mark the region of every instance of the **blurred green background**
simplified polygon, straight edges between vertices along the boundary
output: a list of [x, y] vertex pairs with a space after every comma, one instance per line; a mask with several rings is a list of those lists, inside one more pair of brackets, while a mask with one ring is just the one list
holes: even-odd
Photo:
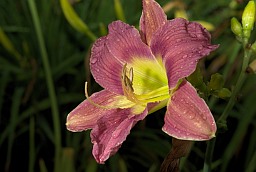
[[[59, 0], [0, 0], [0, 171], [7, 172], [28, 171], [95, 172], [126, 172], [134, 171], [157, 172], [164, 158], [171, 148], [171, 138], [161, 131], [165, 109], [156, 112], [137, 124], [116, 155], [112, 156], [104, 165], [98, 165], [91, 154], [92, 146], [89, 135], [90, 131], [75, 133], [67, 131], [65, 125], [67, 114], [84, 99], [84, 84], [87, 80], [91, 85], [89, 90], [91, 93], [101, 90], [90, 74], [89, 64], [90, 49], [95, 39], [107, 34], [107, 25], [113, 21], [119, 19], [123, 20], [131, 25], [138, 26], [142, 8], [140, 0], [69, 0], [77, 14], [87, 26], [92, 35], [87, 32], [80, 32], [72, 27], [65, 17]], [[158, 2], [163, 6], [170, 20], [179, 14], [186, 14], [191, 21], [203, 21], [211, 24], [212, 44], [220, 44], [219, 48], [199, 64], [206, 83], [210, 80], [211, 75], [217, 72], [223, 75], [225, 82], [225, 87], [232, 89], [240, 71], [243, 53], [241, 46], [236, 40], [230, 29], [230, 17], [236, 17], [240, 19], [244, 7], [248, 1], [238, 0], [206, 0], [202, 1], [196, 0], [159, 0]], [[220, 129], [217, 137], [213, 157], [212, 171], [255, 171], [256, 153], [256, 75], [248, 74], [243, 88], [239, 93], [236, 103], [227, 121], [227, 129]], [[202, 171], [203, 167], [207, 142], [195, 142], [188, 157], [181, 159], [181, 171], [189, 172]], [[227, 100], [218, 99], [212, 96], [207, 101], [216, 119], [220, 115], [227, 104]], [[255, 41], [255, 32], [252, 36], [252, 40]]]

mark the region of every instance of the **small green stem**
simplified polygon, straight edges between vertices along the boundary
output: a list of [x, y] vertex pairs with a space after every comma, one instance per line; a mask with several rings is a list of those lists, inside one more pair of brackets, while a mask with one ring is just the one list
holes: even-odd
[[50, 66], [46, 49], [42, 32], [39, 18], [36, 6], [34, 0], [28, 0], [29, 7], [32, 17], [37, 37], [40, 50], [43, 64], [45, 72], [46, 80], [50, 99], [53, 122], [54, 131], [55, 137], [55, 156], [54, 171], [56, 172], [58, 171], [59, 163], [59, 159], [61, 151], [61, 139], [60, 124], [58, 106], [53, 80]]
[[255, 151], [252, 157], [247, 169], [246, 172], [252, 172], [256, 170], [255, 161], [256, 163], [256, 151]]
[[[235, 103], [236, 98], [237, 94], [239, 91], [241, 89], [246, 77], [246, 70], [248, 66], [250, 57], [251, 56], [251, 52], [250, 50], [246, 48], [247, 43], [244, 43], [244, 55], [242, 67], [241, 71], [235, 86], [234, 90], [233, 90], [230, 98], [229, 101], [222, 114], [217, 121], [217, 123], [222, 123], [226, 121], [226, 117], [227, 118]], [[204, 165], [203, 172], [210, 172], [211, 170], [211, 163], [213, 152], [215, 145], [216, 137], [208, 142], [206, 153], [205, 161]]]
[[207, 146], [205, 158], [203, 170], [203, 172], [209, 172], [211, 171], [211, 167], [212, 157], [215, 145], [216, 139], [216, 138], [211, 139], [213, 140], [208, 141]]
[[35, 155], [35, 120], [33, 115], [30, 119], [29, 134], [29, 169], [28, 167], [29, 170], [27, 171], [32, 172], [34, 171]]
[[229, 113], [232, 109], [235, 103], [235, 101], [237, 94], [241, 88], [245, 80], [246, 72], [247, 66], [248, 68], [249, 61], [251, 54], [251, 53], [248, 49], [244, 48], [244, 54], [243, 63], [242, 67], [241, 72], [235, 86], [234, 90], [232, 92], [231, 96], [227, 105], [222, 114], [219, 118], [217, 122], [220, 122], [225, 121], [229, 114]]

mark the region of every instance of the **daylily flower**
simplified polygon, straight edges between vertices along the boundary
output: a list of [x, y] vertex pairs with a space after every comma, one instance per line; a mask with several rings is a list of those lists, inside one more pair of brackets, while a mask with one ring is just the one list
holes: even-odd
[[139, 121], [144, 119], [147, 115], [163, 107], [167, 106], [167, 110], [165, 115], [163, 131], [175, 138], [185, 140], [208, 140], [215, 136], [216, 126], [214, 119], [209, 109], [204, 100], [199, 97], [196, 90], [185, 78], [195, 70], [198, 60], [207, 55], [219, 46], [210, 44], [210, 34], [200, 24], [181, 19], [168, 20], [159, 4], [152, 0], [143, 0], [143, 11], [140, 22], [140, 32], [133, 27], [120, 21], [115, 21], [108, 26], [109, 34], [98, 39], [94, 44], [91, 52], [90, 65], [92, 74], [96, 82], [105, 89], [93, 94], [89, 98], [86, 90], [86, 99], [79, 105], [68, 115], [66, 125], [68, 130], [76, 132], [91, 129], [91, 138], [93, 145], [93, 155], [98, 163], [104, 163], [111, 155], [115, 154], [130, 132], [131, 128]]

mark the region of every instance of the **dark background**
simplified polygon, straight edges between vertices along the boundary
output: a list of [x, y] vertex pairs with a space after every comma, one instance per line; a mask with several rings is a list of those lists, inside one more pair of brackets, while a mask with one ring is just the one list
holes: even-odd
[[[132, 130], [130, 134], [116, 155], [112, 156], [104, 165], [98, 165], [92, 157], [92, 146], [89, 135], [89, 131], [78, 133], [71, 133], [65, 129], [66, 115], [84, 99], [84, 81], [90, 81], [90, 93], [103, 89], [91, 78], [88, 62], [91, 46], [94, 41], [85, 34], [77, 31], [70, 25], [63, 14], [59, 0], [35, 0], [42, 35], [44, 40], [44, 44], [39, 44], [33, 20], [32, 8], [26, 0], [0, 0], [0, 28], [9, 41], [0, 35], [0, 152], [0, 171], [6, 172], [27, 171], [52, 171], [56, 163], [54, 159], [56, 148], [62, 152], [58, 165], [60, 172], [83, 172], [110, 172], [144, 171], [153, 172], [158, 171], [161, 164], [171, 147], [171, 137], [162, 132], [163, 121], [165, 109], [160, 110], [148, 116], [145, 120], [138, 123]], [[223, 74], [225, 82], [224, 86], [232, 90], [240, 72], [243, 55], [242, 49], [230, 29], [230, 17], [237, 17], [240, 21], [243, 9], [248, 1], [222, 0], [206, 0], [202, 1], [196, 0], [170, 1], [158, 0], [162, 6], [173, 5], [171, 9], [167, 9], [166, 13], [169, 19], [174, 18], [177, 11], [187, 12], [189, 20], [209, 22], [214, 27], [211, 31], [213, 44], [221, 44], [218, 49], [200, 63], [205, 82], [209, 82], [211, 75], [217, 72]], [[256, 157], [256, 130], [255, 109], [256, 91], [256, 76], [249, 73], [244, 85], [237, 98], [236, 103], [227, 121], [228, 130], [219, 129], [213, 156], [212, 171], [244, 171], [255, 168]], [[73, 8], [97, 38], [107, 34], [107, 24], [119, 18], [116, 12], [114, 0], [82, 0], [73, 2]], [[188, 157], [181, 159], [181, 169], [188, 172], [199, 171], [203, 169], [207, 142], [195, 142]], [[138, 27], [142, 7], [140, 0], [120, 0], [126, 23]], [[210, 96], [207, 101], [216, 119], [227, 105], [227, 101]], [[49, 62], [49, 69], [44, 64], [45, 56]], [[47, 84], [52, 78], [53, 84], [52, 90]], [[252, 41], [255, 41], [255, 32], [252, 36]], [[56, 100], [51, 101], [51, 96], [55, 96]], [[51, 71], [50, 77], [46, 74]]]

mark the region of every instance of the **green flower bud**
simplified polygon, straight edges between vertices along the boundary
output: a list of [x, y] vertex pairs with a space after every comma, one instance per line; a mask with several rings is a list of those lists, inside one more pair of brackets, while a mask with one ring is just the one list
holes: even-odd
[[256, 53], [256, 42], [254, 42], [251, 46], [252, 51], [255, 53]]
[[240, 22], [234, 17], [231, 19], [231, 29], [234, 34], [239, 37], [243, 36], [242, 35], [242, 27]]
[[249, 65], [247, 69], [248, 72], [251, 73], [256, 74], [256, 59], [252, 61]]
[[244, 37], [248, 38], [250, 37], [251, 31], [253, 28], [255, 20], [255, 5], [254, 1], [250, 0], [252, 1], [249, 1], [244, 10], [242, 17], [242, 23], [244, 35]]

